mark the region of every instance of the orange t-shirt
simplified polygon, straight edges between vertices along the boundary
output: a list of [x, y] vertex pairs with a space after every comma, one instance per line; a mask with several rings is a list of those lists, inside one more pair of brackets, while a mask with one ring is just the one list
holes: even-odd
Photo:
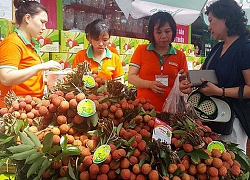
[[92, 71], [97, 70], [98, 72], [98, 76], [101, 76], [108, 80], [115, 79], [123, 76], [124, 75], [122, 65], [119, 57], [117, 54], [113, 53], [107, 48], [106, 49], [106, 57], [100, 62], [95, 61], [95, 59], [93, 56], [92, 46], [89, 46], [87, 49], [79, 51], [76, 55], [72, 64], [72, 68], [74, 68], [76, 67], [78, 63], [84, 62], [85, 60], [89, 62], [90, 64], [90, 68]]
[[[39, 55], [39, 46], [37, 42], [33, 40], [35, 47], [22, 35], [20, 31], [16, 29], [15, 32], [6, 37], [0, 44], [0, 68], [5, 68], [20, 69], [24, 69], [41, 63], [42, 61]], [[9, 90], [13, 90], [17, 96], [21, 96], [30, 95], [36, 97], [42, 97], [44, 93], [43, 72], [39, 72], [26, 81], [20, 84], [11, 86], [4, 86], [0, 81], [0, 107], [4, 107], [4, 97]]]
[[[162, 107], [166, 99], [174, 84], [175, 79], [178, 73], [182, 68], [186, 73], [188, 69], [187, 67], [187, 63], [185, 54], [181, 51], [176, 49], [171, 45], [170, 51], [161, 57], [155, 52], [152, 44], [146, 45], [148, 44], [144, 44], [138, 46], [133, 54], [130, 62], [130, 66], [134, 66], [139, 68], [139, 77], [146, 80], [155, 81], [156, 79], [156, 75], [163, 75], [168, 75], [168, 85], [164, 94], [157, 94], [153, 92], [150, 88], [137, 88], [137, 98], [143, 98], [150, 99], [152, 105], [154, 105], [156, 110], [162, 112]], [[162, 58], [163, 66], [163, 70], [161, 71], [160, 57]]]

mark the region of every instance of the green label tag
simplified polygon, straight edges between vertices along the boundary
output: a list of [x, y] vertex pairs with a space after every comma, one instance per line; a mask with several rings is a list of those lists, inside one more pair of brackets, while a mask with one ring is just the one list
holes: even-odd
[[106, 160], [110, 153], [110, 149], [111, 150], [109, 145], [100, 145], [102, 146], [98, 147], [94, 153], [93, 158], [93, 162], [97, 164], [104, 162]]
[[78, 103], [77, 108], [77, 112], [80, 116], [87, 117], [91, 116], [96, 112], [96, 108], [95, 104], [92, 100], [88, 99], [84, 99]]
[[209, 143], [207, 147], [208, 150], [212, 152], [213, 149], [218, 149], [222, 154], [225, 150], [225, 146], [223, 145], [224, 144], [218, 141], [213, 141]]
[[84, 81], [84, 83], [85, 87], [89, 88], [93, 88], [95, 85], [95, 80], [92, 76], [86, 75], [84, 77], [83, 75], [82, 81]]

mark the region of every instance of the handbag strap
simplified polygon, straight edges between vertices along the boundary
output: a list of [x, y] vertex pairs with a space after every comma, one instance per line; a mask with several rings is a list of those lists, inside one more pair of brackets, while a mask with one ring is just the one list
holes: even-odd
[[240, 85], [242, 86], [239, 86], [238, 94], [238, 98], [241, 102], [243, 100], [244, 86], [245, 85]]
[[207, 61], [206, 67], [203, 69], [208, 69], [209, 66], [216, 53], [220, 47], [221, 45], [214, 51], [214, 52]]

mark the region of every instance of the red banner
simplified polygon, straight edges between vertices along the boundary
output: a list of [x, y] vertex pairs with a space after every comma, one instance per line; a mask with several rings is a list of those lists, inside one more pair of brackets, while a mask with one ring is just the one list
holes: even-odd
[[181, 25], [177, 25], [177, 28], [176, 37], [174, 41], [174, 42], [179, 43], [188, 44], [189, 27], [190, 26]]

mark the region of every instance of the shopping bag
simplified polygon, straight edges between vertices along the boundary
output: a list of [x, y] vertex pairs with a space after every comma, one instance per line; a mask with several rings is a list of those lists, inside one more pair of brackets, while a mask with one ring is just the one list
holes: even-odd
[[178, 74], [176, 78], [173, 86], [169, 94], [164, 103], [162, 110], [164, 112], [166, 112], [174, 114], [178, 112], [182, 112], [186, 110], [185, 105], [185, 95], [180, 91], [179, 86], [179, 80], [180, 74]]

